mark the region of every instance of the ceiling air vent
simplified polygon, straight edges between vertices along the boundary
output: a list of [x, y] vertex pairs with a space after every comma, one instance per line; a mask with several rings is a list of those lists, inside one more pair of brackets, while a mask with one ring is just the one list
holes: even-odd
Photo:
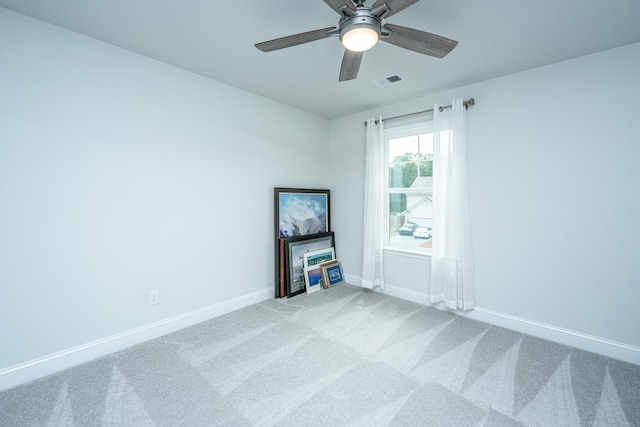
[[383, 78], [374, 80], [371, 82], [379, 87], [383, 87], [388, 86], [392, 84], [398, 83], [403, 81], [402, 77], [398, 75], [394, 75]]

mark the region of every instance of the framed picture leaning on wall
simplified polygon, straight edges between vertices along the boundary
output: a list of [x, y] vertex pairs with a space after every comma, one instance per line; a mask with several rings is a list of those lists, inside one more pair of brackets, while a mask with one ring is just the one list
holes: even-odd
[[330, 248], [326, 248], [315, 251], [309, 252], [303, 254], [303, 267], [306, 268], [324, 263], [335, 259], [335, 248], [331, 247]]
[[322, 279], [321, 272], [319, 267], [320, 266], [317, 265], [313, 266], [304, 268], [305, 289], [307, 294], [313, 293], [322, 289], [324, 289]]
[[304, 253], [303, 256], [303, 263], [305, 284], [307, 293], [312, 293], [324, 288], [323, 284], [323, 280], [320, 267], [322, 264], [335, 259], [335, 250], [332, 246], [331, 248], [321, 249], [316, 251]]
[[287, 238], [322, 233], [330, 231], [330, 190], [297, 189], [285, 188], [275, 188], [275, 214], [277, 233], [275, 238]]
[[323, 265], [321, 269], [321, 275], [325, 278], [327, 287], [329, 287], [344, 283], [345, 283], [341, 263], [337, 262], [329, 265]]
[[329, 280], [325, 267], [340, 262], [336, 259], [332, 259], [334, 260], [324, 262], [318, 265], [321, 274], [323, 286], [325, 289], [329, 287]]
[[286, 296], [291, 297], [306, 291], [304, 264], [304, 254], [317, 251], [323, 249], [332, 249], [335, 255], [334, 232], [328, 232], [307, 236], [300, 236], [284, 239], [285, 244], [286, 266], [286, 276], [285, 280], [286, 286]]
[[286, 251], [283, 250], [280, 240], [290, 238], [330, 232], [330, 190], [320, 189], [307, 189], [275, 187], [274, 191], [275, 253], [275, 298], [287, 296], [285, 284], [286, 280], [282, 277], [281, 272], [285, 266]]

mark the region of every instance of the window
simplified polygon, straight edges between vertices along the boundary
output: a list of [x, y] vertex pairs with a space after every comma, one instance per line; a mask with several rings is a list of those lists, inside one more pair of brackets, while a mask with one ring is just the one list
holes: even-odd
[[433, 134], [431, 122], [385, 129], [385, 164], [387, 169], [385, 186], [386, 220], [385, 228], [386, 234], [386, 247], [430, 253], [432, 241], [433, 193]]

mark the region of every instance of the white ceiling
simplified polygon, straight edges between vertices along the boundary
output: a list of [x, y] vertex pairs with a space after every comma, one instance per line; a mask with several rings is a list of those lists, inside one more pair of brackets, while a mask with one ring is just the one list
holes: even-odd
[[[640, 0], [539, 0], [531, 1], [503, 0], [423, 0], [384, 21], [441, 35], [459, 41], [458, 46], [444, 59], [436, 59], [381, 42], [364, 55], [358, 79], [339, 83], [338, 77], [343, 51], [338, 38], [329, 38], [265, 54], [254, 47], [255, 43], [293, 34], [338, 25], [339, 16], [321, 0], [286, 0], [246, 1], [192, 0], [180, 2], [173, 0], [0, 0], [0, 6], [43, 20], [247, 91], [252, 92], [327, 118], [338, 117], [407, 99], [477, 82], [640, 41]], [[404, 82], [381, 88], [370, 81], [395, 74], [402, 76]]]

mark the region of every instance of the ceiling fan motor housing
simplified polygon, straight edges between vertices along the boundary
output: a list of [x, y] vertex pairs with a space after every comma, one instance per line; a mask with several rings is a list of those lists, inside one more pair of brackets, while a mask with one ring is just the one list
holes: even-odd
[[359, 51], [367, 50], [375, 45], [380, 37], [381, 33], [381, 21], [371, 14], [371, 9], [364, 7], [357, 10], [353, 16], [345, 16], [340, 22], [340, 29], [339, 36], [342, 43], [348, 48], [349, 44], [348, 38], [357, 33], [368, 33], [370, 42], [362, 47], [351, 48], [350, 50]]

